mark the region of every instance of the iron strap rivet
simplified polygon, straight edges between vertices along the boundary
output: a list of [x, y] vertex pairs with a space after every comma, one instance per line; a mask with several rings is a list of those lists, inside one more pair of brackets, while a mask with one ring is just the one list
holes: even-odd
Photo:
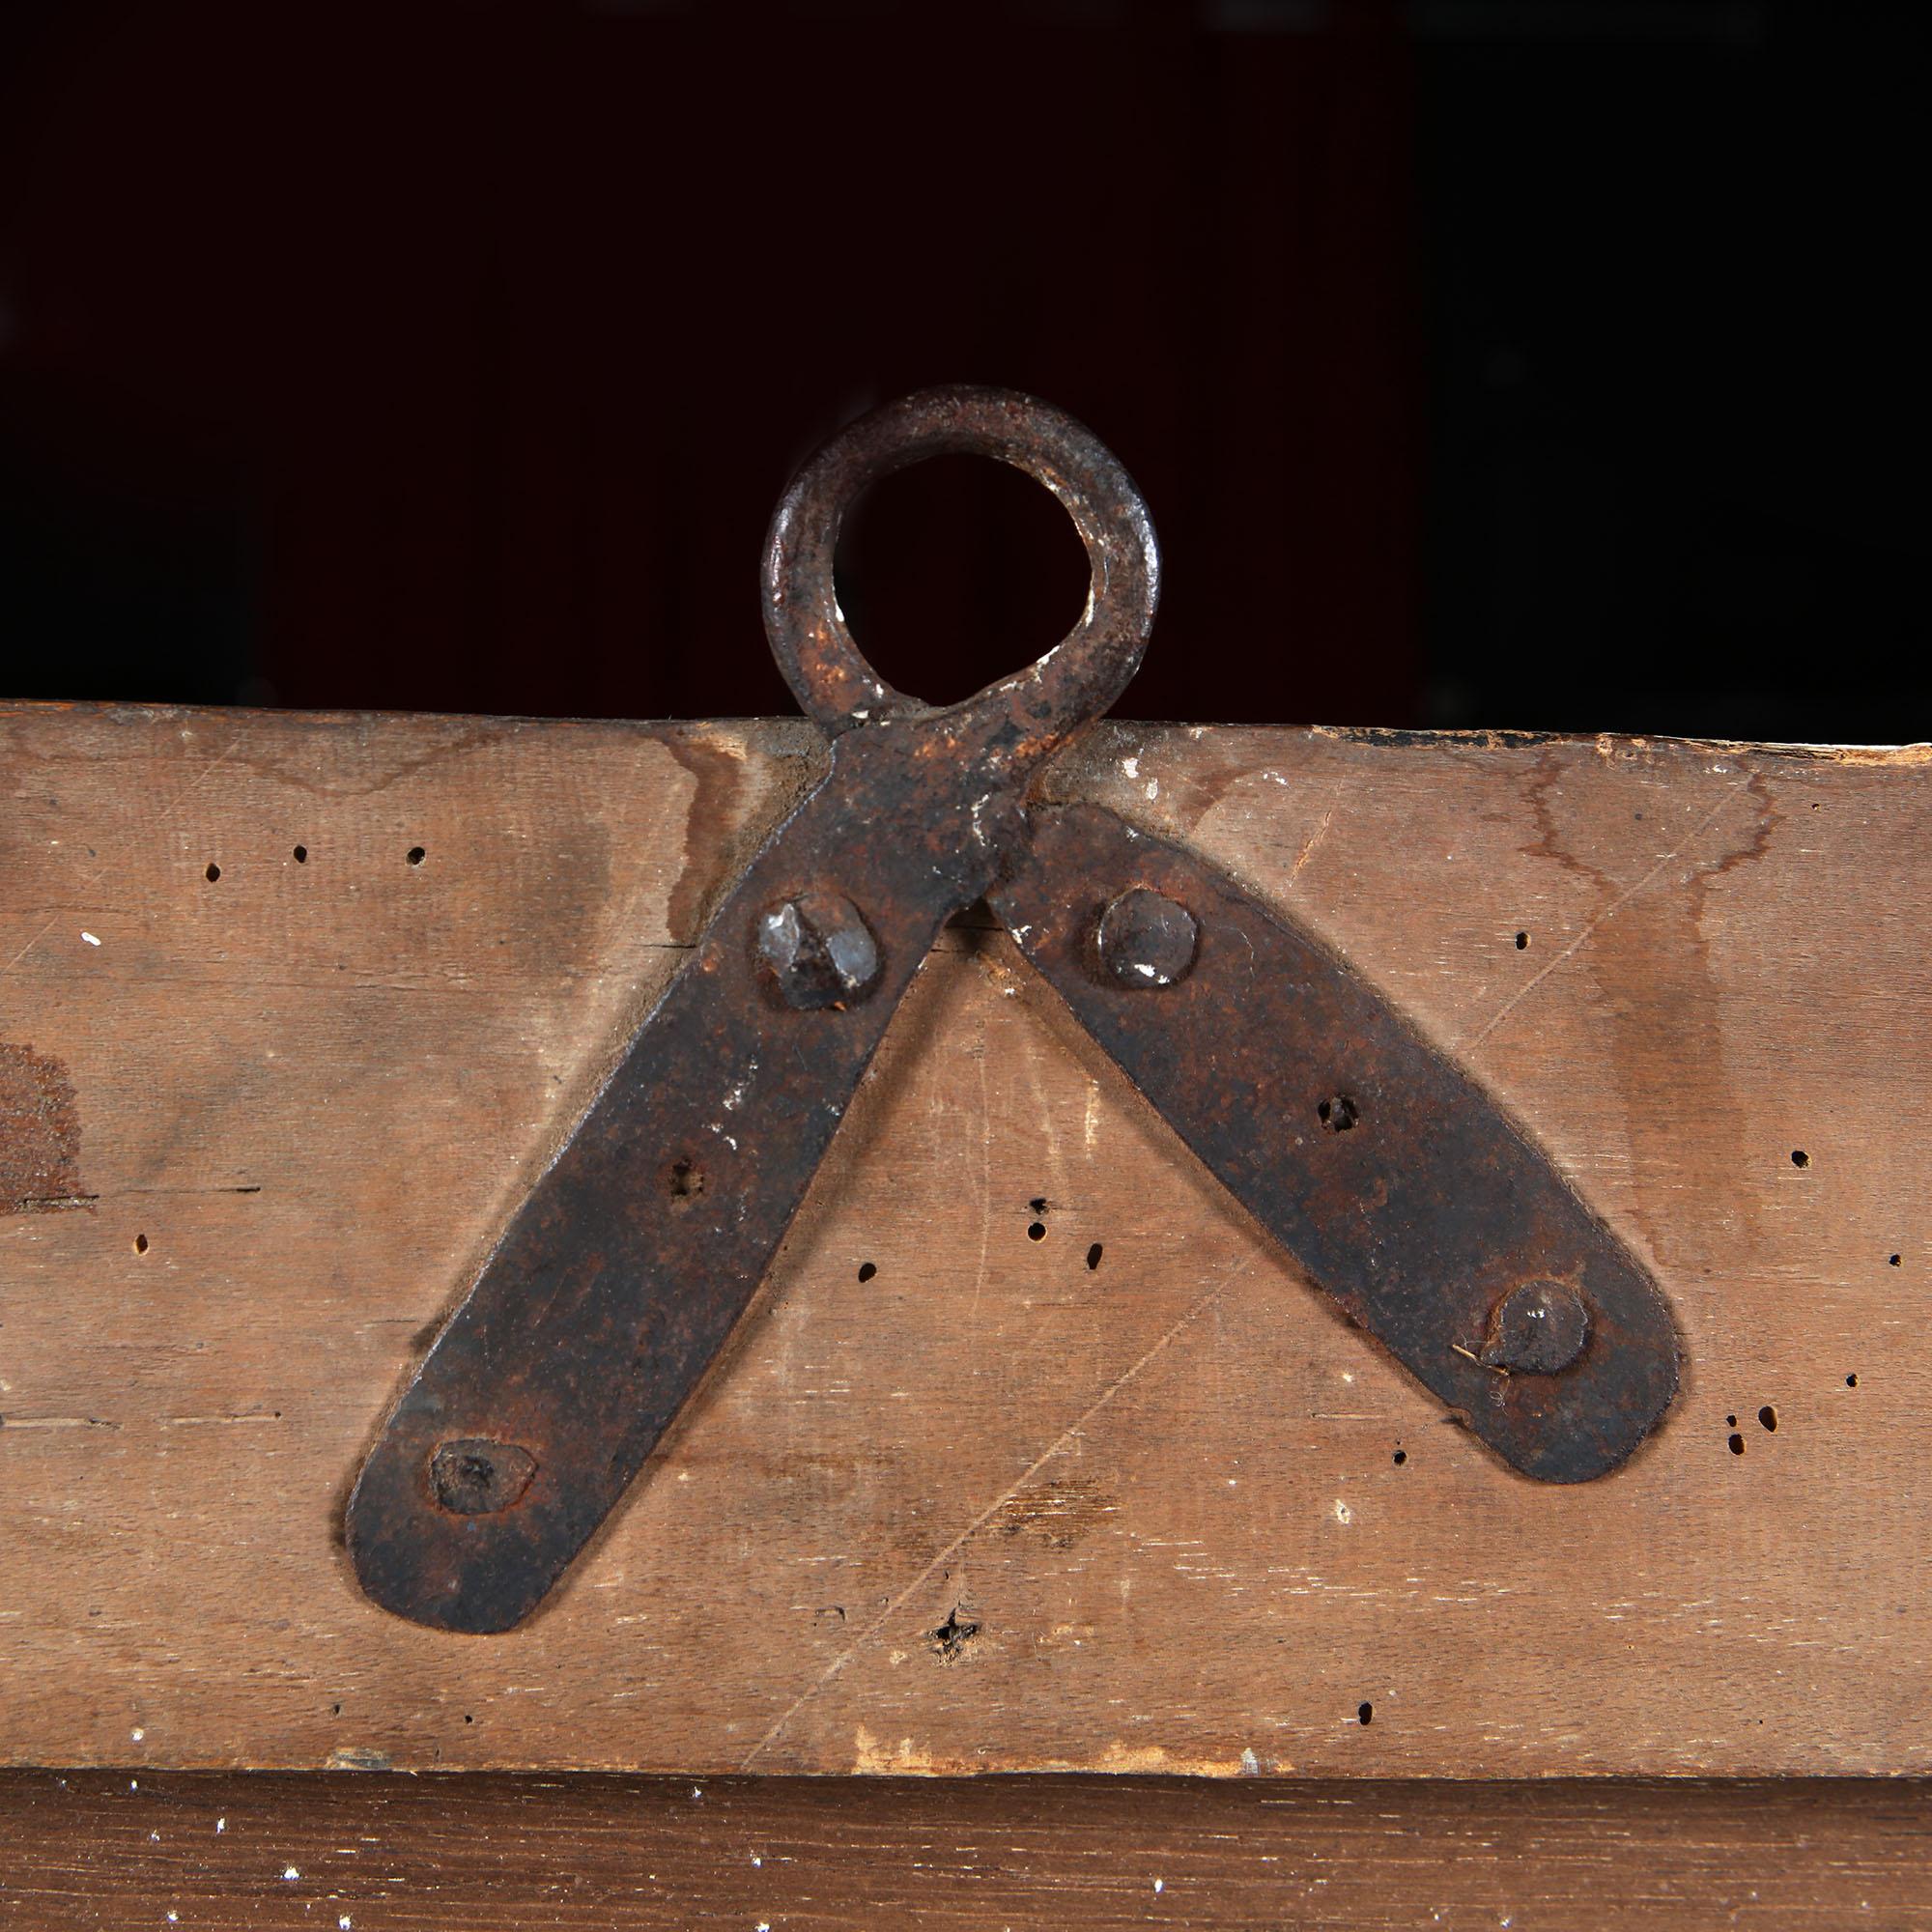
[[1100, 959], [1114, 979], [1126, 987], [1150, 989], [1170, 986], [1185, 978], [1195, 964], [1200, 924], [1184, 905], [1149, 887], [1134, 886], [1112, 900], [1102, 911], [1095, 933]]
[[431, 1460], [431, 1478], [438, 1503], [445, 1510], [462, 1515], [490, 1515], [501, 1512], [520, 1500], [536, 1473], [536, 1459], [523, 1447], [483, 1438], [462, 1438], [441, 1443]]
[[1565, 1283], [1537, 1279], [1520, 1285], [1504, 1296], [1495, 1309], [1490, 1338], [1479, 1357], [1485, 1365], [1515, 1373], [1553, 1375], [1571, 1366], [1581, 1353], [1589, 1335], [1589, 1313], [1579, 1293]]
[[813, 893], [787, 899], [759, 915], [756, 949], [785, 1004], [803, 1011], [848, 1006], [866, 998], [878, 983], [881, 962], [876, 941], [857, 907], [840, 893]]

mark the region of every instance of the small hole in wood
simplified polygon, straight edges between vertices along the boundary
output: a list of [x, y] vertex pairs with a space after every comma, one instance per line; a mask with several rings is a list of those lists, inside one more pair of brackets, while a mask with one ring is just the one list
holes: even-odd
[[209, 883], [217, 882], [221, 875], [221, 869], [217, 864], [212, 861], [206, 866], [205, 876]]
[[1777, 1418], [1775, 1406], [1767, 1405], [1760, 1407], [1757, 1413], [1760, 1424], [1767, 1432], [1775, 1432], [1777, 1427]]
[[1029, 1239], [1035, 1241], [1038, 1241], [1044, 1238], [1047, 1231], [1043, 1223], [1036, 1220], [1028, 1225], [1026, 1232]]
[[426, 856], [426, 851], [424, 847], [418, 845], [411, 847], [406, 856], [408, 863], [412, 866], [419, 866], [423, 863]]
[[960, 1606], [955, 1606], [942, 1625], [930, 1633], [930, 1640], [942, 1659], [949, 1662], [955, 1660], [980, 1632], [982, 1625]]
[[1736, 1428], [1738, 1425], [1738, 1416], [1735, 1414], [1726, 1415], [1726, 1426], [1730, 1428]]
[[134, 1252], [139, 1255], [145, 1255], [149, 1250], [150, 1243], [145, 1234], [136, 1234], [132, 1244]]
[[464, 1719], [465, 1724], [469, 1724], [473, 1722], [473, 1715], [465, 1713]]
[[1515, 945], [1518, 950], [1525, 950], [1530, 942], [1526, 931], [1519, 931], [1515, 937]]
[[857, 1278], [860, 1283], [867, 1283], [875, 1277], [878, 1271], [876, 1264], [868, 1261], [861, 1264], [857, 1272]]
[[1090, 1271], [1096, 1270], [1100, 1264], [1103, 1254], [1103, 1244], [1096, 1241], [1089, 1247], [1086, 1257], [1086, 1266]]
[[1392, 1459], [1394, 1465], [1399, 1466], [1405, 1465], [1407, 1459], [1406, 1450], [1398, 1449], [1394, 1453]]
[[1364, 1701], [1358, 1706], [1357, 1715], [1358, 1722], [1365, 1727], [1373, 1722], [1374, 1711], [1372, 1702]]
[[1803, 1150], [1792, 1150], [1791, 1158], [1793, 1165], [1801, 1169], [1808, 1167], [1809, 1161], [1808, 1153]]
[[305, 864], [308, 857], [306, 845], [298, 844], [293, 848], [293, 858], [296, 864]]
[[1901, 1265], [1902, 1258], [1900, 1254], [1895, 1253], [1889, 1256], [1889, 1264], [1896, 1268]]
[[1338, 1094], [1320, 1101], [1317, 1111], [1320, 1122], [1326, 1131], [1339, 1133], [1350, 1130], [1359, 1121], [1359, 1110], [1352, 1098], [1346, 1094]]
[[1852, 1372], [1845, 1377], [1845, 1385], [1849, 1388], [1857, 1388], [1859, 1379], [1857, 1374]]
[[1030, 1209], [1035, 1215], [1042, 1215], [1046, 1212], [1048, 1204], [1046, 1197], [1036, 1197], [1028, 1203]]
[[1742, 1435], [1733, 1433], [1728, 1438], [1728, 1444], [1732, 1454], [1742, 1456], [1745, 1452], [1745, 1443]]

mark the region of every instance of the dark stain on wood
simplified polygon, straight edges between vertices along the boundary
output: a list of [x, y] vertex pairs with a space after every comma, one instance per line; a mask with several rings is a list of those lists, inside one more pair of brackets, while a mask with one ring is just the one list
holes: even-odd
[[[748, 767], [748, 746], [742, 731], [701, 724], [668, 728], [660, 742], [696, 782], [686, 820], [683, 860], [667, 907], [666, 923], [673, 945], [692, 946], [707, 926], [716, 907], [780, 823], [825, 769], [824, 742], [805, 720], [797, 720], [798, 730], [774, 733], [760, 724], [757, 767]], [[767, 780], [774, 761], [781, 765], [774, 799], [757, 799], [760, 776]], [[768, 741], [776, 735], [777, 761], [767, 753]]]
[[1002, 1504], [994, 1519], [994, 1527], [1004, 1536], [1030, 1535], [1057, 1549], [1067, 1549], [1115, 1518], [1119, 1505], [1114, 1495], [1101, 1485], [1088, 1478], [1073, 1477], [1021, 1490]]

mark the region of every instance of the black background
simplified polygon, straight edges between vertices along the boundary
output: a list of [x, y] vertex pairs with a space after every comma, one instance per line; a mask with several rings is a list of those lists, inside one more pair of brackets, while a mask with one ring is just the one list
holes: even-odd
[[[763, 647], [753, 586], [765, 517], [793, 466], [857, 410], [925, 383], [967, 379], [1033, 388], [1088, 420], [1136, 472], [1165, 541], [1168, 596], [1146, 670], [1119, 709], [1142, 717], [1632, 730], [1875, 742], [1932, 736], [1924, 637], [1927, 9], [1786, 0], [1211, 0], [1211, 4], [578, 6], [42, 5], [0, 12], [0, 695], [640, 717], [791, 710]], [[1050, 498], [994, 465], [926, 465], [879, 490], [840, 559], [848, 610], [882, 669], [928, 697], [955, 697], [1050, 644], [1085, 594], [1078, 546]]]

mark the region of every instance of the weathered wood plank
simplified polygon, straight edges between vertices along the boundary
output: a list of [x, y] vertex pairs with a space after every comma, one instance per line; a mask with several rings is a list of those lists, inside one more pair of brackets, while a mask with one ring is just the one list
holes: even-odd
[[0, 1923], [51, 1932], [133, 1925], [385, 1932], [531, 1925], [613, 1932], [715, 1926], [774, 1932], [913, 1923], [933, 1928], [1316, 1927], [1331, 1932], [1406, 1932], [1417, 1925], [1543, 1932], [1683, 1932], [1921, 1927], [1932, 1914], [1932, 1798], [1917, 1781], [1639, 1785], [1602, 1780], [1503, 1785], [1045, 1778], [937, 1784], [927, 1780], [663, 1779], [452, 1775], [433, 1777], [13, 1773], [0, 1778]]
[[0, 741], [0, 1173], [27, 1175], [0, 1223], [0, 1758], [17, 1763], [922, 1771], [1094, 1769], [1329, 1774], [1812, 1773], [1928, 1768], [1925, 1283], [1932, 1065], [1932, 770], [1924, 753], [1820, 754], [1679, 744], [1379, 739], [1321, 732], [1107, 727], [1062, 782], [1176, 835], [1314, 924], [1481, 1072], [1659, 1273], [1684, 1325], [1686, 1390], [1657, 1439], [1617, 1476], [1569, 1491], [1514, 1477], [1307, 1290], [1085, 1043], [1001, 937], [955, 925], [902, 1010], [733, 1356], [549, 1610], [510, 1636], [459, 1639], [402, 1625], [359, 1598], [335, 1537], [345, 1486], [412, 1355], [747, 852], [815, 765], [810, 730], [45, 709], [12, 712]]

